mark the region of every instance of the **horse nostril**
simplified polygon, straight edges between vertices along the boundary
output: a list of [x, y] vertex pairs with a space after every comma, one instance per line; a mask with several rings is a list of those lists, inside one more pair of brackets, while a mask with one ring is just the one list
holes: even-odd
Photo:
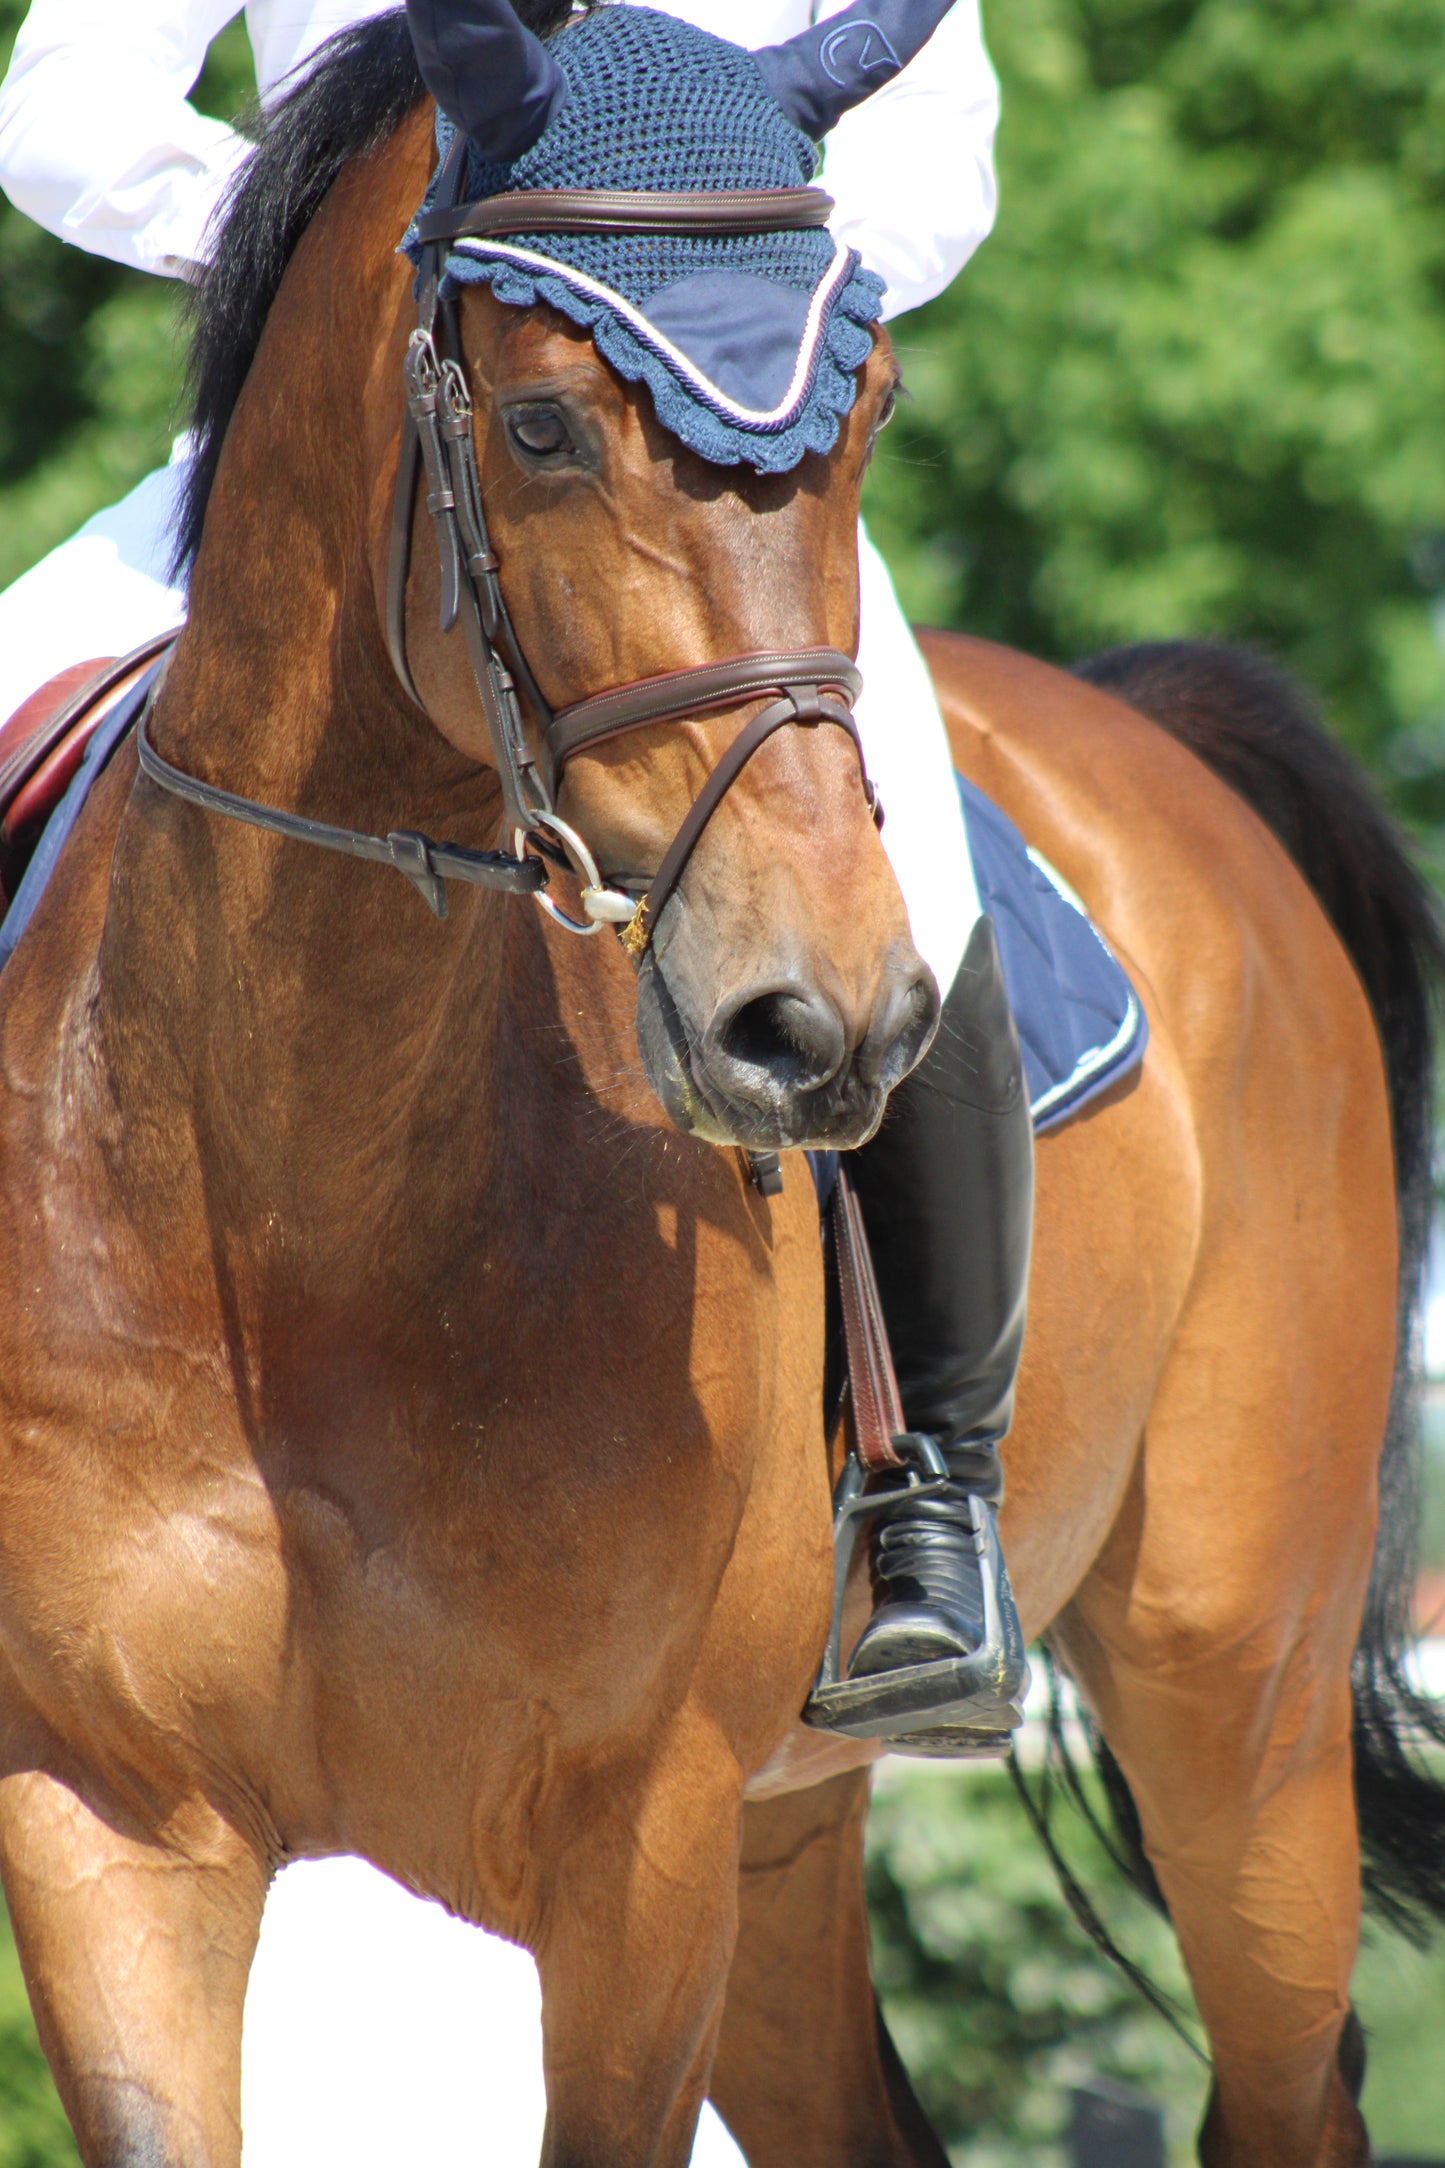
[[870, 1020], [868, 1032], [856, 1055], [856, 1068], [859, 1079], [888, 1093], [910, 1071], [932, 1038], [941, 1011], [938, 990], [932, 972], [922, 965], [912, 974], [899, 972], [886, 982]]
[[834, 1006], [817, 993], [777, 988], [742, 1002], [716, 1032], [716, 1047], [726, 1062], [740, 1070], [764, 1073], [773, 1084], [789, 1090], [816, 1090], [831, 1082], [843, 1065], [847, 1051], [843, 1023]]

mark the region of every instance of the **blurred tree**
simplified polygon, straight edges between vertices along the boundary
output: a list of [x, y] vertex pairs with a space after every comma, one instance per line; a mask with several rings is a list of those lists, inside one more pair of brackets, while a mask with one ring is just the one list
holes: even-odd
[[[178, 291], [171, 281], [125, 270], [47, 235], [0, 197], [0, 586], [10, 580], [166, 459], [178, 418], [180, 360], [176, 339]], [[230, 117], [254, 95], [254, 76], [243, 28], [236, 23], [217, 39], [195, 97], [204, 111]], [[29, 0], [0, 0], [0, 69], [6, 65]]]
[[1011, 0], [988, 17], [1004, 90], [999, 228], [949, 294], [896, 328], [911, 397], [884, 442], [868, 491], [871, 518], [914, 615], [980, 632], [1062, 661], [1117, 640], [1196, 634], [1255, 642], [1278, 653], [1321, 693], [1345, 738], [1385, 773], [1397, 805], [1425, 829], [1445, 820], [1445, 428], [1445, 0]]
[[[869, 486], [869, 511], [915, 615], [988, 633], [1060, 660], [1119, 639], [1201, 632], [1270, 646], [1321, 691], [1343, 735], [1385, 775], [1397, 805], [1445, 849], [1445, 434], [1436, 423], [1445, 358], [1445, 0], [1011, 0], [988, 19], [1005, 93], [1000, 227], [952, 292], [897, 327], [912, 396], [885, 442]], [[177, 414], [174, 290], [55, 242], [0, 206], [0, 581], [7, 580], [163, 458]], [[196, 97], [210, 111], [233, 113], [252, 88], [245, 34], [234, 24], [219, 40]], [[0, 58], [6, 57], [24, 0], [0, 0]]]
[[[1171, 2168], [1189, 2168], [1204, 2106], [1208, 2072], [1083, 1936], [1001, 1770], [975, 1766], [885, 1762], [869, 1819], [868, 1876], [875, 1976], [891, 2032], [935, 2128], [960, 2168], [1063, 2168], [1068, 2086], [1102, 2074], [1132, 2085], [1164, 2108]], [[1445, 1941], [1423, 1953], [1378, 1928], [1367, 1928], [1352, 1992], [1370, 2038], [1364, 2110], [1380, 2155], [1437, 2157], [1445, 2124], [1445, 2060], [1438, 2051], [1445, 2011]], [[1120, 1947], [1194, 2017], [1172, 1930], [1122, 1879], [1074, 1811], [1055, 1817], [1061, 1847]]]

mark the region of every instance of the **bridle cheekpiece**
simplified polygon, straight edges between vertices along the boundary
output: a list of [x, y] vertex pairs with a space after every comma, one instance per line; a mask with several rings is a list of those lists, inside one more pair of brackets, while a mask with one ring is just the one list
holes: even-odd
[[[522, 231], [753, 233], [822, 226], [833, 206], [823, 191], [810, 187], [698, 191], [533, 190], [466, 203], [458, 201], [468, 145], [458, 132], [443, 162], [429, 208], [419, 219], [418, 319], [403, 360], [406, 404], [394, 497], [386, 610], [386, 641], [398, 683], [424, 712], [407, 659], [405, 608], [415, 496], [423, 472], [440, 555], [440, 623], [445, 635], [460, 621], [501, 787], [511, 851], [479, 851], [404, 830], [377, 837], [268, 807], [192, 777], [155, 753], [142, 718], [137, 740], [140, 765], [151, 781], [196, 805], [281, 835], [393, 866], [408, 878], [438, 916], [446, 916], [446, 882], [456, 880], [513, 893], [532, 893], [557, 924], [584, 936], [612, 923], [636, 963], [646, 957], [663, 911], [715, 809], [759, 748], [780, 728], [828, 723], [846, 731], [855, 745], [866, 803], [881, 826], [881, 809], [867, 775], [853, 707], [863, 683], [854, 663], [837, 649], [815, 648], [748, 654], [642, 678], [552, 711], [521, 649], [505, 601], [485, 516], [455, 298], [441, 294], [447, 246], [461, 236]], [[680, 722], [756, 700], [764, 702], [738, 730], [689, 810], [641, 898], [607, 882], [584, 838], [558, 815], [555, 798], [568, 759], [631, 730]], [[581, 918], [567, 913], [548, 892], [551, 868], [566, 865], [579, 881]], [[529, 743], [522, 702], [536, 721], [537, 751]]]

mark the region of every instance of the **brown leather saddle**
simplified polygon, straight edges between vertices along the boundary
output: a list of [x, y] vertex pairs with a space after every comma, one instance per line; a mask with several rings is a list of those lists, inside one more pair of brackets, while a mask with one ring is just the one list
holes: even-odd
[[119, 699], [178, 636], [172, 632], [157, 636], [125, 657], [95, 659], [71, 666], [35, 691], [0, 729], [0, 914], [9, 904], [45, 826], [75, 774], [91, 737]]

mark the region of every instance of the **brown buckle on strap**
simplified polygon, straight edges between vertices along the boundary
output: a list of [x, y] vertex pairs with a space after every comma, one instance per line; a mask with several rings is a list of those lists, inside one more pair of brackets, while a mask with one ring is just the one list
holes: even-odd
[[515, 233], [684, 231], [696, 234], [730, 234], [824, 228], [835, 205], [822, 188], [782, 188], [770, 189], [694, 191], [542, 190], [509, 192], [454, 207], [437, 207], [420, 215], [415, 236], [422, 245]]

